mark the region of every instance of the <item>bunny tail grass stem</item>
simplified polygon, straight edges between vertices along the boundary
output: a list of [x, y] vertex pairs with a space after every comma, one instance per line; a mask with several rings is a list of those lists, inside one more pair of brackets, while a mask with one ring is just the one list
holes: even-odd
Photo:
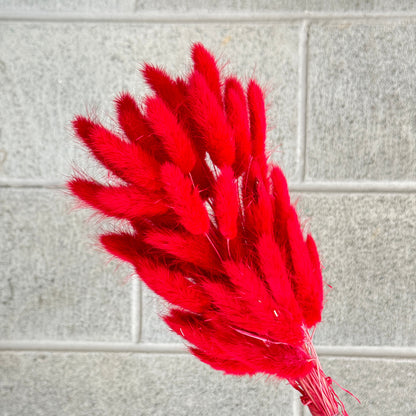
[[311, 372], [306, 376], [294, 381], [289, 382], [295, 389], [301, 393], [300, 399], [303, 405], [308, 406], [312, 416], [348, 416], [344, 405], [335, 392], [332, 385], [333, 382], [331, 378], [326, 376], [323, 370], [308, 331], [305, 331], [306, 335], [306, 342], [304, 347], [315, 364]]

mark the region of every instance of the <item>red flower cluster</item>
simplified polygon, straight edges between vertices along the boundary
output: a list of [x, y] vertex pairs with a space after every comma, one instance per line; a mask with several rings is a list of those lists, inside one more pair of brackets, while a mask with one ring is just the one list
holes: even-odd
[[246, 89], [236, 77], [222, 78], [215, 59], [200, 43], [192, 46], [193, 67], [187, 77], [173, 79], [162, 69], [146, 64], [141, 71], [154, 94], [138, 104], [130, 94], [123, 93], [115, 100], [120, 131], [112, 132], [99, 123], [79, 115], [72, 123], [76, 134], [100, 163], [119, 178], [118, 185], [103, 185], [89, 178], [78, 176], [68, 182], [69, 190], [85, 203], [107, 216], [128, 220], [132, 231], [101, 235], [101, 243], [113, 255], [132, 264], [142, 280], [171, 305], [170, 313], [164, 318], [169, 327], [188, 341], [193, 354], [214, 368], [232, 374], [254, 374], [260, 372], [287, 379], [303, 393], [301, 385], [293, 383], [309, 375], [317, 366], [308, 349], [308, 329], [320, 322], [323, 303], [323, 287], [319, 257], [313, 238], [309, 235], [304, 239], [296, 212], [290, 201], [286, 180], [280, 168], [269, 164], [265, 153], [266, 125], [264, 93], [255, 80], [250, 80]]

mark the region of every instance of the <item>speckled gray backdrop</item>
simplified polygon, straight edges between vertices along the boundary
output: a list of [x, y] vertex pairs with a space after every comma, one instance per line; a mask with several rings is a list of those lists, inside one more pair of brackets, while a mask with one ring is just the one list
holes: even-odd
[[61, 189], [75, 160], [83, 168], [102, 174], [73, 141], [68, 124], [75, 113], [94, 112], [111, 125], [113, 116], [111, 102], [117, 92], [124, 89], [142, 96], [146, 91], [137, 69], [143, 60], [158, 64], [177, 74], [188, 69], [190, 42], [202, 41], [216, 53], [227, 70], [247, 79], [254, 74], [268, 90], [269, 144], [274, 160], [283, 166], [299, 211], [316, 237], [325, 267], [324, 278], [334, 287], [328, 295], [324, 318], [315, 336], [326, 372], [361, 399], [361, 405], [339, 389], [351, 415], [416, 415], [416, 311], [416, 71], [416, 5], [411, 1], [244, 0], [240, 1], [90, 0], [0, 0], [0, 415], [241, 415], [306, 416], [291, 389], [284, 383], [262, 377], [241, 379], [220, 375], [184, 352], [180, 339], [167, 331], [158, 318], [165, 307], [145, 288], [128, 279], [133, 270], [112, 262], [92, 242], [97, 221], [88, 212], [76, 211]]

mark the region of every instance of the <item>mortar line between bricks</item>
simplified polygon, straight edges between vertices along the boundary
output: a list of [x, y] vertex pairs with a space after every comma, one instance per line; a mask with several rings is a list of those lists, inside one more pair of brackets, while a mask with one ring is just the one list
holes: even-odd
[[112, 342], [87, 342], [53, 341], [0, 341], [0, 351], [38, 351], [61, 352], [108, 352], [121, 353], [125, 352], [150, 353], [183, 354], [188, 354], [185, 346], [181, 344], [159, 343]]
[[[367, 181], [363, 182], [345, 181], [322, 181], [308, 182], [289, 182], [289, 187], [290, 191], [300, 192], [339, 193], [416, 193], [416, 182], [410, 181]], [[65, 185], [61, 182], [43, 180], [17, 179], [0, 179], [0, 188], [9, 189], [42, 189], [46, 190], [55, 189], [64, 189]]]
[[140, 342], [141, 334], [141, 321], [140, 317], [141, 313], [140, 310], [142, 306], [140, 299], [141, 293], [141, 284], [136, 275], [132, 277], [131, 292], [131, 330], [132, 342], [136, 343]]
[[119, 23], [171, 23], [173, 24], [196, 23], [266, 23], [280, 21], [301, 21], [307, 19], [312, 21], [345, 20], [363, 20], [376, 21], [380, 20], [391, 21], [402, 20], [407, 21], [416, 20], [416, 11], [405, 12], [335, 12], [331, 13], [325, 12], [268, 12], [254, 13], [250, 11], [242, 12], [225, 11], [223, 12], [208, 12], [203, 14], [192, 12], [185, 13], [165, 12], [120, 13], [114, 14], [96, 13], [86, 14], [70, 12], [31, 12], [27, 13], [21, 12], [0, 12], [0, 21], [14, 21], [31, 22], [35, 21], [46, 22], [86, 22], [106, 23], [110, 22]]
[[139, 281], [140, 293], [139, 291], [140, 299], [139, 320], [140, 330], [139, 335], [139, 339], [138, 337], [139, 342], [142, 342], [143, 337], [143, 333], [144, 313], [144, 284], [143, 282], [140, 278]]
[[0, 178], [0, 188], [45, 188], [49, 189], [50, 188], [54, 188], [63, 189], [65, 186], [62, 181], [53, 180], [33, 179], [15, 179], [11, 178], [7, 179], [3, 178]]
[[316, 181], [318, 182], [303, 182], [294, 183], [296, 182], [289, 183], [289, 187], [290, 191], [301, 192], [308, 192], [337, 193], [378, 193], [382, 194], [387, 193], [416, 193], [416, 182], [384, 182], [380, 181], [356, 182], [349, 181], [341, 182], [334, 181], [322, 182]]
[[[162, 353], [181, 354], [188, 353], [184, 344], [162, 343], [97, 342], [57, 341], [3, 341], [0, 341], [0, 351], [40, 351], [63, 352], [117, 352]], [[395, 347], [373, 346], [316, 346], [319, 357], [350, 358], [412, 360], [416, 360], [416, 347]]]
[[300, 183], [304, 181], [306, 172], [306, 129], [307, 117], [306, 113], [307, 103], [307, 83], [308, 61], [308, 43], [309, 21], [305, 20], [302, 24], [299, 35], [299, 69], [298, 92], [298, 129], [297, 134], [298, 138], [297, 149], [297, 166]]
[[354, 358], [363, 358], [408, 359], [416, 359], [416, 347], [414, 346], [405, 347], [383, 346], [331, 346], [319, 345], [315, 347], [317, 352], [320, 357], [331, 357]]

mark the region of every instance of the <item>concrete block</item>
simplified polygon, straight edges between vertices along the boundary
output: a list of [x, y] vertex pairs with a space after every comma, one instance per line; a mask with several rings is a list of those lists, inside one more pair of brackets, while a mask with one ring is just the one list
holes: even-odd
[[416, 311], [414, 305], [416, 293], [414, 244], [416, 240], [416, 196], [412, 194], [387, 194], [383, 195], [347, 194], [301, 194], [298, 212], [307, 218], [313, 235], [316, 239], [324, 267], [324, 280], [334, 288], [328, 290], [324, 312], [323, 321], [317, 328], [315, 343], [322, 345], [369, 345], [412, 346], [416, 345]]
[[372, 12], [391, 11], [395, 12], [399, 11], [414, 10], [414, 4], [410, 1], [400, 1], [397, 7], [387, 0], [374, 1], [368, 0], [358, 2], [352, 0], [327, 2], [323, 0], [254, 0], [242, 0], [238, 1], [214, 0], [207, 2], [202, 0], [169, 2], [169, 0], [160, 0], [156, 2], [147, 0], [137, 0], [135, 4], [135, 8], [137, 12], [149, 11], [192, 12], [219, 12], [223, 11], [234, 12], [295, 12], [299, 13], [306, 12], [357, 12], [361, 11]]
[[[139, 64], [148, 61], [162, 66], [178, 76], [190, 67], [190, 44], [201, 40], [220, 57], [222, 65], [230, 62], [225, 68], [236, 72], [246, 80], [255, 73], [261, 83], [267, 87], [270, 119], [270, 148], [276, 150], [276, 156], [291, 175], [295, 169], [295, 156], [297, 112], [296, 108], [298, 61], [298, 24], [174, 24], [78, 23], [30, 23], [12, 22], [1, 24], [2, 41], [0, 45], [0, 86], [2, 93], [0, 112], [0, 176], [1, 180], [16, 179], [34, 179], [62, 181], [67, 177], [73, 162], [89, 172], [95, 172], [94, 163], [87, 161], [84, 153], [71, 137], [70, 121], [76, 113], [98, 115], [107, 126], [114, 125], [113, 99], [120, 90], [128, 90], [140, 98], [147, 92], [137, 70]], [[97, 176], [104, 176], [99, 170]]]
[[5, 414], [26, 416], [47, 415], [77, 415], [81, 416], [95, 414], [103, 415], [180, 416], [238, 415], [247, 416], [255, 414], [289, 416], [292, 411], [292, 395], [291, 388], [274, 380], [262, 378], [239, 378], [225, 375], [213, 370], [190, 355], [170, 355], [110, 353], [0, 353], [0, 388], [1, 394], [0, 413]]
[[416, 25], [410, 24], [377, 22], [376, 24], [348, 23], [315, 24], [311, 25], [309, 40], [307, 144], [306, 176], [308, 180], [416, 180], [416, 88], [416, 76], [414, 70], [416, 63]]
[[126, 267], [115, 270], [115, 266], [106, 264], [109, 257], [96, 249], [92, 221], [85, 221], [91, 214], [84, 211], [70, 212], [71, 202], [62, 190], [40, 189], [12, 189], [2, 188], [0, 192], [0, 250], [2, 254], [0, 262], [0, 338], [4, 340], [61, 340], [130, 341], [130, 284], [124, 281], [131, 271]]
[[[352, 397], [335, 386], [336, 391], [342, 399], [350, 416], [366, 415], [371, 416], [387, 415], [398, 416], [410, 416], [416, 414], [416, 405], [414, 399], [416, 392], [416, 384], [414, 378], [416, 364], [414, 360], [380, 360], [374, 359], [368, 360], [360, 358], [355, 359], [325, 358], [322, 362], [325, 373], [342, 386], [350, 391], [360, 399], [361, 405]], [[310, 416], [310, 412], [305, 410], [305, 415]]]

